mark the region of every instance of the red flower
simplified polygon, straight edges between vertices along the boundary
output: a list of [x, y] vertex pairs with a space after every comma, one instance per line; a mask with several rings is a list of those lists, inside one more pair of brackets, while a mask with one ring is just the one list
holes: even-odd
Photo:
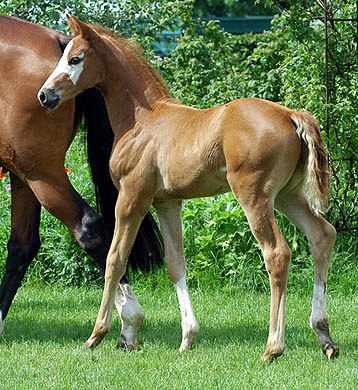
[[0, 179], [4, 179], [6, 176], [6, 175], [4, 172], [3, 174], [2, 167], [0, 167]]
[[71, 171], [71, 169], [67, 168], [65, 168], [65, 171], [68, 173], [72, 172]]

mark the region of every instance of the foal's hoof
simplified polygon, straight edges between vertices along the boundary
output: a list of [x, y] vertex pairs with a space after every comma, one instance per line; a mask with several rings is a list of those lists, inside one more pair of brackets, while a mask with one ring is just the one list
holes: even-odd
[[283, 354], [281, 353], [274, 354], [268, 353], [265, 352], [261, 357], [261, 360], [264, 362], [271, 362]]
[[261, 358], [264, 362], [269, 361], [271, 361], [278, 357], [282, 355], [284, 351], [284, 346], [278, 346], [274, 348], [272, 347], [267, 347], [265, 352], [261, 357]]
[[339, 356], [339, 345], [336, 343], [332, 343], [334, 344], [328, 344], [324, 345], [322, 349], [324, 354], [326, 355], [329, 360], [336, 358]]
[[137, 341], [133, 342], [128, 342], [121, 334], [121, 336], [118, 343], [115, 348], [116, 349], [120, 349], [126, 351], [138, 350], [139, 348], [138, 342]]
[[92, 336], [83, 344], [83, 348], [86, 349], [92, 349], [96, 347], [102, 340], [102, 339], [103, 338], [99, 339], [96, 337]]
[[183, 352], [187, 350], [191, 350], [192, 349], [197, 335], [199, 331], [199, 326], [197, 322], [193, 324], [182, 324], [182, 341], [179, 350], [179, 352]]
[[91, 349], [95, 348], [97, 344], [96, 344], [93, 342], [89, 340], [88, 340], [83, 344], [82, 348], [85, 349]]

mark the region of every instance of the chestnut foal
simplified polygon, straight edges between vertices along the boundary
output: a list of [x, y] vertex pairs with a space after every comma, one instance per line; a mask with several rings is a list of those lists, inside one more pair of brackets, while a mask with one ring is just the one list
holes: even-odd
[[95, 86], [101, 90], [105, 100], [115, 137], [110, 163], [111, 174], [119, 193], [116, 209], [115, 232], [107, 259], [104, 293], [95, 327], [85, 346], [90, 347], [97, 345], [110, 330], [116, 287], [126, 268], [127, 258], [142, 219], [153, 203], [159, 218], [164, 238], [166, 266], [177, 292], [182, 318], [182, 339], [180, 351], [192, 348], [199, 327], [194, 315], [186, 283], [186, 265], [184, 256], [181, 220], [182, 199], [210, 196], [232, 190], [246, 213], [252, 232], [261, 246], [271, 285], [271, 302], [269, 336], [263, 360], [280, 355], [284, 352], [285, 310], [286, 287], [291, 252], [275, 220], [274, 207], [280, 210], [305, 233], [312, 247], [315, 271], [311, 326], [317, 335], [324, 353], [329, 359], [338, 356], [339, 348], [330, 336], [326, 308], [326, 288], [328, 267], [336, 235], [335, 228], [318, 214], [329, 196], [329, 177], [326, 155], [317, 123], [309, 113], [295, 112], [271, 102], [258, 99], [240, 99], [215, 108], [199, 110], [185, 106], [172, 99], [164, 82], [151, 66], [143, 60], [137, 49], [125, 39], [114, 35], [97, 26], [85, 24], [74, 17], [67, 18], [75, 37], [69, 44], [57, 67], [37, 94], [43, 106], [54, 109], [84, 90]]

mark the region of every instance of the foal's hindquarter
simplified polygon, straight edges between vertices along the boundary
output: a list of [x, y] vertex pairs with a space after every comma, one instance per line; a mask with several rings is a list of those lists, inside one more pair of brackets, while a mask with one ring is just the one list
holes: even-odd
[[325, 298], [327, 274], [331, 251], [335, 238], [335, 230], [329, 223], [312, 211], [304, 192], [304, 161], [307, 153], [291, 119], [292, 111], [273, 103], [257, 99], [241, 99], [222, 106], [206, 110], [198, 110], [170, 102], [159, 103], [148, 118], [137, 124], [115, 147], [111, 162], [112, 175], [120, 191], [116, 212], [117, 222], [116, 232], [109, 256], [111, 266], [104, 294], [105, 306], [101, 305], [99, 320], [89, 341], [90, 345], [102, 337], [100, 327], [105, 334], [109, 330], [114, 288], [125, 269], [126, 257], [139, 222], [152, 203], [155, 207], [160, 221], [164, 238], [166, 264], [170, 277], [176, 288], [182, 316], [182, 339], [180, 350], [190, 349], [194, 343], [199, 327], [194, 315], [186, 284], [181, 214], [181, 200], [218, 194], [232, 190], [246, 213], [252, 231], [261, 246], [271, 285], [270, 329], [267, 346], [263, 359], [281, 355], [284, 349], [285, 311], [286, 286], [291, 252], [277, 225], [274, 213], [275, 206], [283, 211], [307, 236], [311, 244], [315, 263], [315, 284], [311, 320], [311, 325], [320, 340], [323, 351], [330, 357], [338, 354], [338, 348], [329, 335]]

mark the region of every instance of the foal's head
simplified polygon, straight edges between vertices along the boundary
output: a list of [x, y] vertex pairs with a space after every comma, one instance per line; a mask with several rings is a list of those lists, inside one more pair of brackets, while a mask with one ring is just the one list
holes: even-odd
[[103, 64], [99, 55], [94, 49], [99, 44], [100, 39], [97, 33], [86, 24], [82, 22], [75, 17], [66, 16], [70, 26], [75, 36], [66, 47], [62, 57], [59, 62], [56, 68], [42, 86], [38, 94], [38, 98], [42, 106], [52, 109], [56, 109], [64, 102], [72, 98], [84, 90], [95, 86], [103, 79], [104, 71]]

